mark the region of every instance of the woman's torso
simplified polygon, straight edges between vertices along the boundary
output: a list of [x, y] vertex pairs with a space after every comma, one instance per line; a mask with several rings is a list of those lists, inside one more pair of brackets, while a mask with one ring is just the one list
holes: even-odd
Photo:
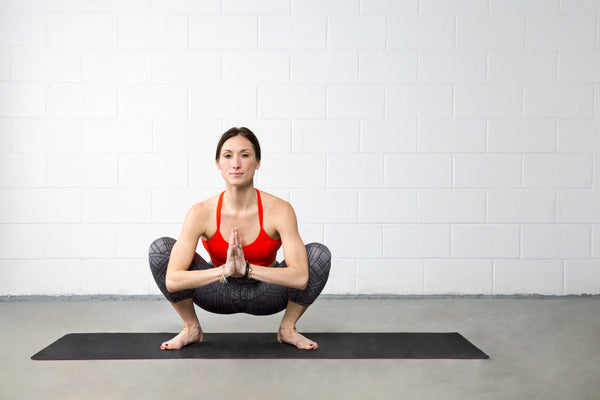
[[[223, 232], [230, 232], [232, 227], [236, 226], [242, 236], [242, 247], [245, 259], [250, 263], [256, 265], [270, 266], [274, 264], [276, 258], [277, 252], [281, 245], [281, 241], [279, 238], [275, 239], [269, 235], [265, 229], [264, 218], [265, 213], [260, 191], [256, 190], [257, 202], [257, 207], [255, 211], [242, 218], [234, 218], [222, 212], [223, 200], [224, 192], [219, 195], [217, 202], [215, 213], [215, 231], [208, 239], [202, 238], [203, 245], [209, 254], [214, 265], [218, 266], [224, 264], [227, 258], [227, 250], [229, 244], [226, 239], [229, 235], [224, 236]], [[276, 231], [270, 234], [277, 235]]]

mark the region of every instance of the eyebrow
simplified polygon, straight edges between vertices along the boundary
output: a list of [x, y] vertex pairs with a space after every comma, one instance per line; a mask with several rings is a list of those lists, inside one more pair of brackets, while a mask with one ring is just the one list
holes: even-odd
[[[225, 148], [223, 148], [221, 152], [221, 153], [232, 152], [233, 152], [233, 150]], [[247, 148], [249, 149], [242, 149], [238, 152], [251, 152], [251, 149]]]

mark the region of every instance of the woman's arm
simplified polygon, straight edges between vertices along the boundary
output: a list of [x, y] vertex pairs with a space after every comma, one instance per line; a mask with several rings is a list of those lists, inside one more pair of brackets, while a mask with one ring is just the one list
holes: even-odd
[[235, 271], [234, 263], [229, 262], [230, 259], [229, 254], [232, 250], [231, 245], [228, 251], [228, 262], [224, 265], [225, 269], [219, 267], [203, 270], [190, 271], [188, 270], [193, 260], [200, 237], [204, 231], [205, 222], [210, 210], [202, 204], [197, 204], [192, 207], [185, 218], [180, 236], [173, 247], [171, 252], [166, 275], [166, 284], [168, 292], [173, 292], [205, 286], [214, 282], [219, 281], [224, 271], [227, 278]]
[[278, 200], [278, 204], [274, 207], [273, 212], [269, 217], [273, 221], [282, 241], [284, 257], [287, 268], [275, 268], [252, 265], [252, 278], [264, 282], [299, 289], [305, 289], [308, 282], [308, 263], [306, 250], [298, 231], [296, 215], [291, 205], [283, 200]]

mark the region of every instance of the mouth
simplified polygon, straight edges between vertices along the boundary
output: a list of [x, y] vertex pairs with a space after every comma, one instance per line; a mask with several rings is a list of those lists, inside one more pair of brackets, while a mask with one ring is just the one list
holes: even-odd
[[230, 173], [230, 176], [235, 177], [239, 177], [243, 175], [243, 173]]

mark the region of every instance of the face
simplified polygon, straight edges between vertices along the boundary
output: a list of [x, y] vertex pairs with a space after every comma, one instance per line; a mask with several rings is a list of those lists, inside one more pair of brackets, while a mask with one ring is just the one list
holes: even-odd
[[231, 138], [226, 141], [221, 148], [220, 157], [217, 162], [217, 166], [226, 182], [234, 184], [240, 184], [252, 181], [254, 176], [255, 171], [260, 167], [260, 162], [256, 160], [255, 152], [252, 143], [247, 139], [239, 135]]

